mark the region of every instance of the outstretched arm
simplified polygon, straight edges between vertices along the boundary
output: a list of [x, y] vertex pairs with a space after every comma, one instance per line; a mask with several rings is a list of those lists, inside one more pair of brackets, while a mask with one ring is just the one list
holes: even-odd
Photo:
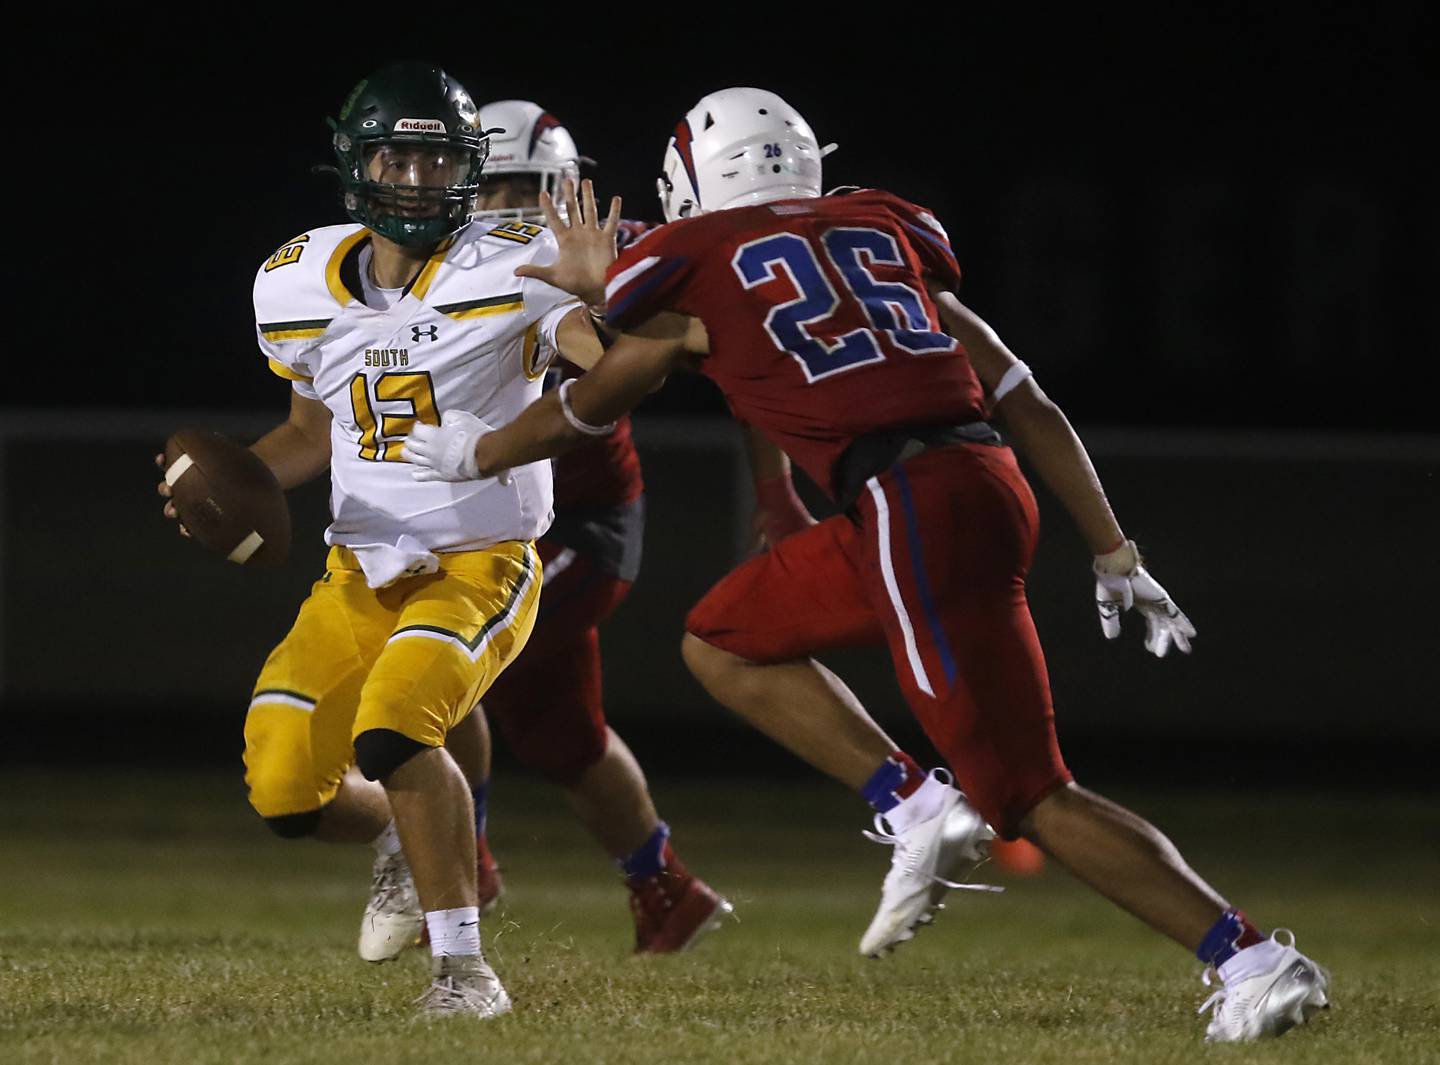
[[[574, 182], [568, 179], [562, 185], [567, 215], [562, 218], [548, 194], [541, 192], [539, 202], [558, 246], [558, 256], [551, 265], [525, 264], [514, 269], [515, 276], [535, 279], [580, 297], [587, 304], [566, 313], [556, 328], [555, 343], [562, 358], [593, 372], [613, 336], [591, 309], [603, 307], [605, 270], [615, 259], [620, 200], [613, 197], [607, 217], [601, 222], [591, 181], [582, 182], [578, 201]], [[477, 444], [493, 428], [468, 411], [446, 410], [438, 427], [416, 423], [402, 448], [402, 456], [413, 465], [412, 476], [419, 481], [462, 481], [494, 476], [507, 482], [507, 469], [559, 453], [588, 435], [572, 428], [560, 413], [560, 390], [538, 401], [521, 414], [522, 431], [506, 436], [518, 445], [520, 436], [526, 439], [520, 451], [529, 456], [493, 465], [478, 465]], [[567, 391], [573, 381], [561, 386]]]
[[533, 402], [515, 421], [480, 438], [475, 449], [476, 464], [481, 476], [491, 476], [500, 471], [558, 454], [590, 436], [608, 433], [615, 420], [627, 413], [659, 384], [683, 357], [689, 318], [666, 312], [644, 324], [636, 332], [622, 334], [590, 372]]
[[1134, 542], [1124, 537], [1084, 446], [1061, 409], [1047, 398], [1022, 362], [1001, 341], [993, 330], [948, 291], [931, 290], [946, 331], [962, 343], [980, 380], [994, 400], [992, 405], [1043, 481], [1068, 511], [1095, 557], [1096, 603], [1104, 636], [1111, 639], [1120, 635], [1120, 613], [1133, 607], [1143, 615], [1147, 624], [1146, 648], [1162, 658], [1172, 644], [1187, 654], [1196, 629], [1160, 584], [1147, 573]]

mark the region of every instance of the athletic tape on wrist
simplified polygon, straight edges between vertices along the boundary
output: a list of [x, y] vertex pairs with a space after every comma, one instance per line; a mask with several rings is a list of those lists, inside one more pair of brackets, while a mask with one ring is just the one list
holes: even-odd
[[615, 428], [617, 423], [613, 421], [604, 425], [594, 425], [580, 419], [574, 412], [571, 406], [568, 394], [571, 386], [575, 383], [575, 379], [568, 379], [561, 383], [558, 390], [558, 397], [562, 415], [570, 426], [577, 431], [588, 436], [602, 436], [610, 434]]

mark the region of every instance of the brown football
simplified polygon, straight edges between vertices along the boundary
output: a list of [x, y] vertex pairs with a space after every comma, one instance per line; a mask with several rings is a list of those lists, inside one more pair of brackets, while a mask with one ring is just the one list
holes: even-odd
[[270, 469], [248, 448], [220, 434], [201, 430], [184, 430], [174, 433], [165, 444], [165, 479], [170, 485], [175, 509], [188, 531], [207, 548], [239, 564], [262, 567], [282, 566], [288, 556], [291, 537], [290, 515], [284, 493]]

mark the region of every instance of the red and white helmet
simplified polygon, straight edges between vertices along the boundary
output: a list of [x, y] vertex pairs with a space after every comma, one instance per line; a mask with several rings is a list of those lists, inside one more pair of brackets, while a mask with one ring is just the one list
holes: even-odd
[[[534, 174], [540, 178], [540, 189], [558, 201], [561, 182], [567, 178], [578, 182], [580, 157], [573, 138], [558, 120], [534, 102], [521, 100], [505, 100], [485, 104], [480, 109], [480, 129], [502, 128], [503, 132], [490, 134], [490, 154], [481, 173], [485, 176], [504, 174]], [[479, 210], [474, 213], [476, 218], [516, 219], [544, 223], [544, 216], [537, 205], [532, 207]]]
[[[666, 222], [700, 213], [783, 199], [821, 196], [821, 159], [835, 149], [834, 143], [821, 148], [806, 120], [778, 95], [761, 89], [736, 87], [705, 95], [680, 121], [668, 145], [657, 186]], [[490, 116], [482, 111], [482, 123], [488, 126]]]

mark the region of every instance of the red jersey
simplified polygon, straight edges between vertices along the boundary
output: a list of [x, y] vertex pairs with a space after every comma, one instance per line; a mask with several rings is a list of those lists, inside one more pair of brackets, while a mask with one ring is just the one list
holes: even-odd
[[983, 419], [983, 391], [959, 342], [944, 333], [925, 280], [955, 289], [961, 273], [942, 226], [928, 211], [879, 189], [853, 194], [783, 201], [715, 212], [661, 226], [624, 250], [607, 273], [607, 323], [622, 330], [667, 309], [702, 319], [709, 336], [710, 353], [701, 366], [723, 391], [736, 417], [760, 429], [834, 497], [836, 464], [851, 442], [872, 431], [916, 425], [965, 424]]
[[[643, 493], [643, 481], [639, 459], [632, 440], [629, 417], [620, 419], [613, 433], [587, 441], [556, 458], [553, 463], [554, 505], [557, 511], [577, 507], [606, 506], [632, 502]], [[622, 250], [652, 228], [648, 223], [622, 218], [617, 234], [617, 243]], [[556, 360], [545, 387], [556, 387], [561, 380], [582, 376], [583, 371], [562, 360]]]

